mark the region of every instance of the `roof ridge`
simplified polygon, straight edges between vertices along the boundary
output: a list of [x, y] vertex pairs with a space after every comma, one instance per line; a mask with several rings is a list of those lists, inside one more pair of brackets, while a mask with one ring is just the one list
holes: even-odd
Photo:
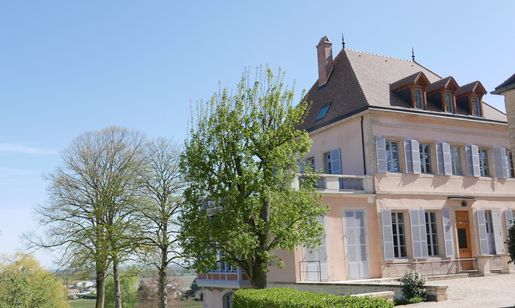
[[349, 51], [355, 52], [357, 53], [361, 53], [374, 56], [391, 59], [401, 61], [415, 63], [419, 64], [418, 63], [412, 60], [407, 59], [403, 59], [398, 57], [383, 55], [376, 53], [360, 50], [358, 50], [350, 48], [344, 48], [344, 50]]

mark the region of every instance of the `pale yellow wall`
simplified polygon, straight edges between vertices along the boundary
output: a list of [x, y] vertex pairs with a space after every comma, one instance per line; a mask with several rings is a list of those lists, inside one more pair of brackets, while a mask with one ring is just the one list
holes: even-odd
[[275, 252], [277, 256], [283, 260], [285, 268], [279, 268], [275, 266], [271, 267], [267, 275], [267, 281], [274, 282], [295, 282], [300, 280], [299, 263], [302, 259], [302, 248], [299, 247], [293, 251], [279, 250]]

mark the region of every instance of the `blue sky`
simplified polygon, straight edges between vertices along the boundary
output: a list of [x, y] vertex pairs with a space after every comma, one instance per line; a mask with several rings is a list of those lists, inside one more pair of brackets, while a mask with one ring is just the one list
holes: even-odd
[[[285, 70], [287, 83], [295, 83], [297, 91], [309, 88], [317, 78], [315, 46], [321, 36], [328, 35], [332, 41], [335, 54], [341, 49], [340, 38], [343, 32], [348, 48], [408, 59], [413, 46], [419, 62], [444, 76], [453, 75], [461, 85], [478, 79], [490, 90], [514, 73], [515, 63], [514, 19], [515, 1], [269, 1], [54, 1], [0, 1], [0, 253], [11, 253], [21, 248], [19, 235], [35, 228], [32, 212], [33, 206], [46, 202], [44, 175], [52, 171], [60, 162], [58, 152], [67, 146], [72, 138], [86, 131], [116, 125], [137, 129], [151, 137], [162, 136], [181, 140], [185, 137], [191, 104], [208, 97], [221, 86], [231, 86], [237, 82], [244, 68], [265, 64]], [[504, 111], [502, 98], [489, 95], [483, 99]], [[45, 266], [52, 266], [50, 254], [38, 253]]]

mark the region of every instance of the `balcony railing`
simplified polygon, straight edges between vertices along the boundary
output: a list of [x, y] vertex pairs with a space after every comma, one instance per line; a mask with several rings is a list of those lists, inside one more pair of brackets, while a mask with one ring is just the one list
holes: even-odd
[[459, 259], [447, 260], [423, 261], [401, 262], [389, 263], [385, 264], [384, 277], [402, 277], [407, 271], [414, 270], [426, 276], [447, 275], [451, 275], [466, 272], [474, 272], [478, 271], [478, 262], [477, 258], [457, 258]]
[[220, 270], [210, 271], [206, 273], [199, 273], [197, 276], [197, 284], [202, 287], [239, 287], [250, 286], [250, 281], [248, 275], [240, 269], [229, 269], [227, 270]]
[[[342, 175], [334, 174], [319, 174], [315, 186], [320, 192], [324, 192], [328, 193], [330, 192], [353, 193], [373, 193], [374, 188], [373, 185], [373, 176]], [[302, 183], [302, 175], [300, 175], [294, 185], [298, 186], [301, 181]]]

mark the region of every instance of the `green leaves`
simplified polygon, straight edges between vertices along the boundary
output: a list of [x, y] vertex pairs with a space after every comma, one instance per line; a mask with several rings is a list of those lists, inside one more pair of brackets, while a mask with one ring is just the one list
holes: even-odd
[[[320, 197], [312, 185], [303, 185], [298, 191], [291, 186], [299, 169], [298, 160], [308, 152], [312, 143], [307, 132], [298, 129], [304, 118], [308, 105], [305, 101], [293, 106], [294, 90], [286, 87], [283, 82], [283, 73], [279, 71], [276, 77], [268, 67], [263, 75], [258, 69], [258, 78], [251, 80], [249, 71], [244, 72], [241, 81], [233, 92], [225, 89], [214, 95], [208, 105], [199, 105], [181, 160], [181, 170], [186, 181], [189, 185], [184, 194], [185, 204], [182, 219], [181, 241], [186, 253], [195, 258], [197, 270], [205, 270], [213, 267], [217, 251], [222, 252], [228, 262], [241, 267], [252, 277], [257, 270], [266, 272], [269, 266], [281, 261], [273, 254], [276, 249], [292, 249], [299, 244], [315, 244], [322, 231], [316, 217], [325, 214], [326, 208], [321, 204]], [[205, 209], [208, 201], [211, 209]]]

